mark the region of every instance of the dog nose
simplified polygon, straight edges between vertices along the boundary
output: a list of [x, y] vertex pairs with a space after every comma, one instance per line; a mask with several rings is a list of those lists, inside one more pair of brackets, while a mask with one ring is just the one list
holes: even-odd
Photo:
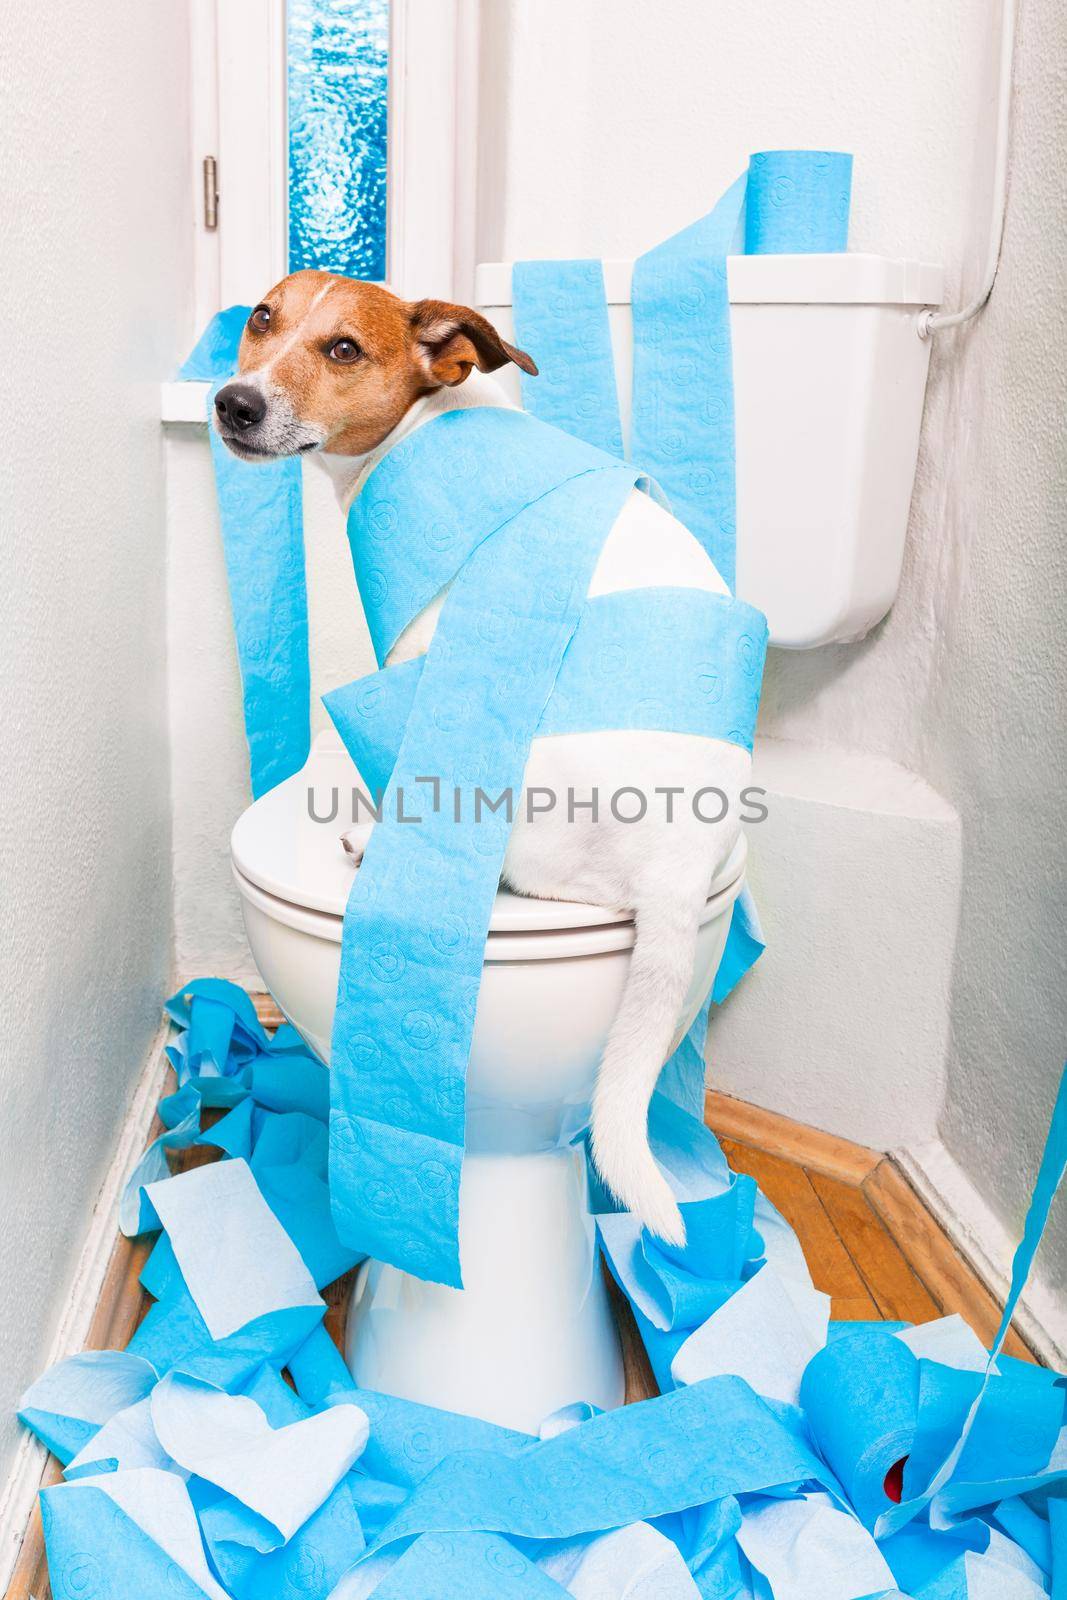
[[221, 389], [215, 397], [215, 407], [219, 420], [238, 430], [247, 430], [262, 422], [266, 414], [267, 406], [266, 399], [258, 388], [231, 382]]

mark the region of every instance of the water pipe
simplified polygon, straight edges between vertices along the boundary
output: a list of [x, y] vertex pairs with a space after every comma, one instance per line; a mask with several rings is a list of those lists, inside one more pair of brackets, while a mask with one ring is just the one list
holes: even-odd
[[923, 311], [918, 320], [918, 334], [924, 339], [937, 332], [960, 325], [974, 318], [985, 306], [991, 295], [999, 267], [1006, 206], [1012, 75], [1017, 6], [1017, 0], [1002, 0], [997, 122], [992, 210], [986, 264], [979, 288], [973, 299], [964, 308], [952, 313], [936, 313], [931, 310]]

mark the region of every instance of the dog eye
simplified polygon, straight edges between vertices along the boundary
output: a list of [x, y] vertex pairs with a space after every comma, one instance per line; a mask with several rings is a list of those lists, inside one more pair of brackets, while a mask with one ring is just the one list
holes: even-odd
[[331, 360], [343, 364], [350, 364], [356, 361], [362, 353], [360, 349], [353, 341], [346, 339], [340, 339], [333, 344], [328, 353]]
[[267, 306], [262, 305], [255, 308], [249, 317], [249, 326], [259, 332], [267, 332], [270, 326], [271, 314]]

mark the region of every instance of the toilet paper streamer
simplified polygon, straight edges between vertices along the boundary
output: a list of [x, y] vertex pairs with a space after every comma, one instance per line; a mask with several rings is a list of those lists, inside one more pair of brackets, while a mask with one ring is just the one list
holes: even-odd
[[[676, 1545], [704, 1595], [790, 1595], [802, 1539], [793, 1525], [765, 1541], [751, 1535], [764, 1491], [790, 1465], [813, 1476], [774, 1485], [774, 1501], [817, 1505], [824, 1490], [850, 1515], [846, 1481], [866, 1493], [875, 1476], [856, 1467], [877, 1446], [888, 1454], [894, 1409], [886, 1402], [885, 1435], [859, 1428], [870, 1362], [842, 1367], [836, 1399], [856, 1424], [850, 1443], [823, 1420], [816, 1382], [813, 1420], [799, 1407], [758, 1395], [742, 1377], [719, 1373], [672, 1394], [670, 1366], [658, 1366], [667, 1390], [661, 1400], [593, 1419], [539, 1444], [502, 1430], [356, 1390], [322, 1326], [323, 1305], [294, 1284], [288, 1252], [281, 1251], [272, 1309], [218, 1339], [210, 1332], [217, 1292], [191, 1267], [202, 1306], [186, 1284], [175, 1246], [164, 1229], [151, 1261], [161, 1298], [135, 1336], [120, 1382], [108, 1352], [94, 1352], [53, 1370], [24, 1397], [22, 1416], [86, 1469], [95, 1446], [123, 1455], [115, 1471], [76, 1479], [45, 1491], [43, 1513], [54, 1587], [63, 1600], [92, 1592], [102, 1600], [160, 1592], [274, 1600], [295, 1591], [323, 1599], [351, 1582], [359, 1593], [360, 1567], [380, 1562], [373, 1583], [399, 1568], [405, 1539], [393, 1533], [430, 1519], [448, 1528], [414, 1536], [408, 1555], [433, 1538], [490, 1540], [536, 1564], [564, 1540], [601, 1543], [603, 1526], [573, 1527], [611, 1513], [598, 1489], [639, 1461], [655, 1493], [635, 1492], [622, 1510], [656, 1520]], [[905, 1508], [899, 1529], [882, 1512], [880, 1545], [898, 1585], [917, 1595], [1029, 1595], [1048, 1592], [1023, 1563], [1037, 1564], [1027, 1548], [989, 1524], [1022, 1496], [1045, 1529], [1056, 1587], [1067, 1570], [1062, 1502], [1048, 1495], [1067, 1480], [1062, 1427], [1047, 1462], [1039, 1463], [1056, 1385], [1021, 1376], [1005, 1358], [990, 1361], [942, 1467]], [[320, 1506], [284, 1545], [272, 1549], [250, 1485], [224, 1490], [183, 1476], [184, 1468], [133, 1466], [134, 1449], [167, 1455], [145, 1430], [157, 1378], [177, 1371], [254, 1401], [274, 1431], [333, 1405], [359, 1407], [370, 1422], [368, 1444], [337, 1484], [310, 1495], [302, 1463], [293, 1491]], [[186, 1105], [254, 1106], [225, 1136], [255, 1174], [260, 1149], [294, 1153], [294, 1168], [318, 1161], [314, 1139], [289, 1138], [271, 1119], [294, 1113], [323, 1117], [326, 1071], [298, 1046], [272, 1055], [246, 1024], [248, 1000], [220, 984], [199, 995], [185, 991], [171, 1005], [189, 1021], [174, 1057]], [[730, 1181], [708, 1131], [673, 1104], [653, 1110], [653, 1145], [681, 1202], [712, 1201]], [[1030, 1442], [1010, 1463], [1026, 1476], [975, 1483], [957, 1479], [986, 1400], [1008, 1376], [1025, 1384], [990, 1415], [1020, 1423]], [[226, 1280], [242, 1257], [241, 1230], [255, 1234], [259, 1204], [244, 1183], [225, 1190], [230, 1211], [223, 1249], [214, 1244], [218, 1209], [207, 1190], [192, 1211], [182, 1252], [215, 1250], [215, 1274]], [[1019, 1253], [995, 1357], [1031, 1263], [1065, 1164], [1063, 1086]], [[752, 1212], [753, 1234], [738, 1247], [742, 1285], [762, 1271], [760, 1250], [798, 1271], [788, 1229], [759, 1195]], [[525, 1452], [577, 1436], [581, 1446], [542, 1457], [530, 1505], [546, 1512], [536, 1533], [470, 1533], [471, 1517], [526, 1528], [525, 1477], [512, 1463]], [[961, 1414], [952, 1379], [927, 1385], [928, 1419], [915, 1425], [929, 1428], [930, 1460], [944, 1448], [944, 1407]], [[599, 1576], [604, 1599], [631, 1593], [632, 1554], [623, 1549]], [[520, 1486], [520, 1506], [496, 1507], [478, 1479]], [[867, 1583], [871, 1535], [855, 1520], [856, 1582]], [[739, 1471], [687, 1484], [684, 1472], [712, 1459]], [[747, 1330], [746, 1345], [777, 1341], [779, 1329], [765, 1318]], [[681, 1432], [670, 1403], [695, 1391], [698, 1403]], [[574, 1467], [590, 1484], [581, 1515], [573, 1510]], [[908, 1558], [925, 1550], [922, 1584], [910, 1582]], [[953, 1523], [953, 1495], [976, 1510], [964, 1525]], [[838, 1471], [812, 1445], [835, 1436]], [[702, 1259], [663, 1266], [701, 1276]], [[830, 1350], [863, 1337], [838, 1327]], [[696, 1303], [675, 1284], [667, 1306]], [[293, 1397], [279, 1374], [289, 1369], [301, 1393]], [[432, 1574], [432, 1542], [416, 1575]], [[714, 1497], [676, 1509], [691, 1491]], [[671, 1472], [654, 1457], [657, 1448], [676, 1462]], [[144, 1207], [149, 1227], [162, 1220], [155, 1206]], [[870, 1591], [841, 1586], [842, 1600]]]
[[[620, 728], [640, 728], [702, 735], [752, 747], [767, 626], [762, 613], [728, 597], [691, 589], [666, 588], [615, 593], [588, 600], [561, 663], [560, 671], [536, 728], [537, 737]], [[420, 657], [324, 694], [324, 703], [371, 793], [385, 791], [424, 668]], [[635, 692], [634, 685], [654, 686], [654, 693]]]
[[[851, 188], [852, 156], [830, 152], [796, 150], [758, 153], [709, 214], [638, 258], [634, 265], [631, 295], [633, 326], [633, 418], [630, 456], [661, 483], [676, 514], [699, 538], [727, 584], [734, 588], [736, 519], [733, 379], [727, 256], [740, 253], [834, 252], [846, 249]], [[516, 262], [511, 288], [518, 343], [536, 352], [541, 378], [523, 381], [523, 399], [529, 410], [584, 438], [591, 416], [618, 418], [614, 366], [604, 360], [607, 317], [598, 262]], [[580, 352], [597, 351], [581, 369]]]
[[[1005, 1483], [998, 1469], [996, 1481], [967, 1485], [960, 1481], [964, 1460], [986, 1394], [995, 1377], [998, 1361], [1047, 1222], [1052, 1203], [1067, 1171], [1067, 1074], [1061, 1079], [1050, 1126], [1022, 1236], [1014, 1256], [1008, 1295], [986, 1366], [951, 1448], [925, 1487], [918, 1492], [906, 1481], [906, 1497], [900, 1505], [886, 1509], [878, 1521], [878, 1532], [884, 1537], [906, 1526], [931, 1505], [931, 1516], [989, 1503], [996, 1498], [1030, 1491], [1045, 1475], [1041, 1471], [1021, 1473]], [[1039, 1384], [1034, 1384], [1023, 1410], [1020, 1427], [1032, 1434], [1041, 1430]], [[1055, 1475], [1058, 1480], [1067, 1468], [1067, 1448], [1056, 1448], [1051, 1459], [1056, 1463]], [[936, 1406], [927, 1415], [937, 1417]]]
[[298, 457], [259, 463], [240, 462], [225, 446], [210, 423], [216, 392], [236, 370], [237, 348], [251, 307], [234, 306], [215, 317], [177, 375], [184, 380], [209, 382], [208, 419], [226, 568], [242, 684], [244, 717], [253, 796], [258, 797], [305, 765], [310, 747], [310, 675], [307, 594], [304, 553], [301, 464]]
[[608, 453], [623, 457], [623, 440], [602, 263], [595, 261], [517, 261], [513, 267], [512, 290], [516, 312], [522, 306], [521, 339], [530, 350], [545, 351], [548, 363], [535, 378], [519, 374], [524, 409]]
[[[426, 811], [420, 827], [403, 827], [392, 803], [374, 830], [345, 912], [338, 1000], [331, 1045], [331, 1194], [340, 1237], [370, 1254], [428, 1278], [460, 1286], [458, 1211], [465, 1117], [465, 1075], [488, 926], [510, 828], [505, 810], [456, 821], [450, 806]], [[579, 616], [600, 545], [634, 483], [632, 470], [607, 462], [565, 484], [515, 517], [474, 553], [449, 592], [429, 648], [390, 783], [390, 794], [416, 794], [424, 773], [439, 778], [444, 795], [479, 785], [489, 794], [519, 793], [531, 739]], [[389, 501], [402, 507], [398, 523], [405, 532], [423, 526], [406, 515], [405, 498], [418, 503], [421, 458], [442, 448], [433, 431], [469, 415], [455, 412], [421, 429], [400, 466], [386, 459]], [[526, 549], [538, 550], [537, 577], [531, 582]]]
[[757, 1498], [747, 1503], [737, 1539], [752, 1568], [761, 1575], [773, 1593], [793, 1600], [840, 1600], [844, 1597], [878, 1595], [893, 1587], [894, 1575], [884, 1556], [861, 1526], [825, 1492], [811, 1491], [790, 1499]]
[[[376, 466], [349, 513], [349, 533], [371, 633], [380, 660], [416, 614], [451, 581], [430, 648], [418, 669], [389, 669], [326, 699], [363, 775], [389, 776], [382, 819], [373, 831], [346, 910], [331, 1057], [331, 1191], [338, 1232], [346, 1244], [422, 1276], [459, 1286], [458, 1213], [465, 1116], [465, 1075], [488, 926], [512, 819], [508, 809], [473, 811], [473, 790], [518, 801], [531, 740], [545, 719], [557, 731], [625, 726], [682, 728], [750, 746], [767, 635], [763, 616], [729, 597], [667, 590], [586, 602], [588, 586], [599, 552], [637, 478], [636, 470], [521, 413], [482, 409], [445, 413], [406, 439]], [[627, 647], [622, 641], [644, 598], [659, 632], [645, 624]], [[467, 796], [466, 812], [457, 817], [451, 799], [456, 790]], [[586, 643], [579, 636], [586, 614], [592, 614]], [[406, 698], [399, 710], [391, 679]]]
[[[250, 1270], [242, 1230], [253, 1236], [261, 1202], [246, 1181], [219, 1186], [210, 1166], [171, 1180], [177, 1199], [152, 1208], [157, 1222], [185, 1213], [175, 1241], [161, 1228], [173, 1265], [158, 1279], [165, 1318], [128, 1353], [91, 1351], [54, 1367], [22, 1399], [22, 1417], [69, 1462], [67, 1481], [44, 1491], [41, 1508], [56, 1600], [137, 1600], [154, 1593], [246, 1600], [351, 1600], [371, 1594], [566, 1594], [606, 1600], [659, 1600], [666, 1594], [783, 1599], [1046, 1595], [1067, 1560], [1061, 1492], [1067, 1478], [1062, 1379], [1004, 1357], [986, 1379], [958, 1326], [911, 1331], [906, 1343], [885, 1330], [853, 1332], [844, 1324], [803, 1375], [799, 1406], [773, 1395], [779, 1370], [757, 1352], [778, 1345], [783, 1324], [773, 1296], [754, 1303], [736, 1340], [735, 1371], [693, 1372], [693, 1382], [641, 1404], [597, 1415], [577, 1406], [537, 1438], [357, 1388], [323, 1324], [323, 1303], [301, 1305], [288, 1251], [279, 1252], [271, 1310], [219, 1339], [209, 1332], [223, 1290], [195, 1268], [190, 1251], [214, 1257], [214, 1278], [242, 1281]], [[285, 1051], [291, 1091], [282, 1111], [257, 1098], [257, 1066], [278, 1061], [246, 1026], [247, 1000], [227, 984], [191, 986], [171, 1004], [188, 1022], [176, 1050], [192, 1090], [225, 1080], [252, 1106], [247, 1156], [223, 1155], [223, 1169], [291, 1150], [299, 1166], [318, 1162], [313, 1140], [291, 1141], [287, 1119], [322, 1069], [307, 1051]], [[810, 1283], [793, 1238], [761, 1194], [693, 1233], [685, 1253], [662, 1252], [647, 1236], [639, 1245], [662, 1281], [652, 1294], [661, 1322], [701, 1316], [700, 1296], [686, 1279], [740, 1272], [744, 1285], [773, 1269], [809, 1328]], [[977, 1486], [949, 1475], [929, 1513], [876, 1543], [869, 1530], [882, 1465], [903, 1445], [932, 1462], [944, 1451], [946, 1426], [961, 1436], [958, 1471], [1022, 1470], [1026, 1481], [983, 1480], [981, 1505], [965, 1515], [937, 1512], [949, 1491]], [[653, 1108], [654, 1144], [680, 1203], [699, 1207], [738, 1189], [708, 1128], [660, 1098]], [[1052, 1139], [1018, 1259], [1017, 1287], [1042, 1228], [1064, 1159]], [[959, 1428], [977, 1384], [984, 1390], [967, 1439]], [[730, 1364], [728, 1347], [706, 1341], [714, 1365]], [[257, 1281], [271, 1274], [271, 1259], [255, 1265]], [[961, 1366], [916, 1353], [934, 1350]]]

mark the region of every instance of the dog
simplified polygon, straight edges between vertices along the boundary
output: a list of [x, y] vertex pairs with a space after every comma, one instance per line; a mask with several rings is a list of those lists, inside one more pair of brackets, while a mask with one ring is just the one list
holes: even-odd
[[[595, 1165], [615, 1197], [655, 1235], [679, 1246], [686, 1230], [673, 1193], [648, 1144], [648, 1107], [660, 1071], [674, 1044], [679, 1017], [692, 977], [700, 915], [714, 877], [738, 842], [740, 796], [751, 775], [751, 755], [731, 742], [674, 733], [619, 730], [535, 738], [528, 757], [524, 788], [607, 796], [623, 788], [684, 797], [631, 821], [576, 806], [571, 816], [516, 807], [501, 880], [520, 895], [606, 905], [634, 916], [636, 935], [625, 991], [599, 1067], [592, 1104], [591, 1145]], [[375, 466], [401, 439], [443, 412], [457, 408], [510, 405], [491, 375], [509, 362], [536, 376], [532, 357], [506, 342], [488, 320], [471, 308], [438, 300], [403, 301], [383, 286], [307, 269], [287, 276], [252, 310], [241, 341], [237, 376], [217, 392], [213, 423], [228, 448], [245, 462], [314, 453], [331, 477], [345, 513]], [[604, 544], [589, 586], [589, 595], [670, 585], [728, 594], [727, 587], [696, 537], [648, 495], [632, 490]], [[387, 658], [390, 665], [424, 655], [447, 591], [442, 591], [408, 626]], [[713, 785], [732, 802], [717, 822], [700, 818], [688, 798]], [[372, 824], [348, 832], [343, 846], [359, 862]]]

